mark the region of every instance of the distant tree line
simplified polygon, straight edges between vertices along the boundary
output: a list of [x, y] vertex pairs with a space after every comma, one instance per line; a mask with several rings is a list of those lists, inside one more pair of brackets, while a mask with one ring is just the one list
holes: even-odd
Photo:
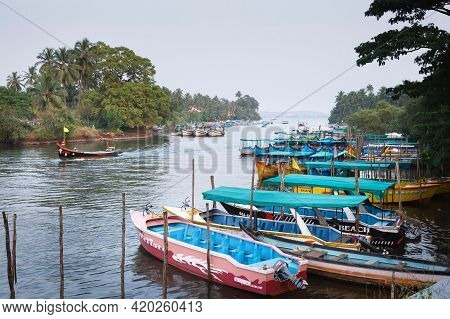
[[259, 119], [258, 110], [258, 102], [252, 97], [237, 92], [235, 102], [199, 94], [191, 95], [178, 89], [172, 92], [167, 88], [157, 85], [154, 78], [156, 72], [155, 67], [149, 59], [137, 55], [131, 50], [125, 47], [111, 47], [102, 42], [92, 43], [86, 38], [75, 43], [74, 48], [46, 48], [37, 55], [37, 62], [21, 74], [14, 72], [7, 77], [7, 87], [0, 87], [0, 140], [11, 142], [20, 141], [32, 135], [38, 139], [48, 139], [60, 137], [64, 126], [68, 127], [72, 135], [79, 128], [84, 128], [83, 132], [100, 129], [110, 131], [118, 131], [154, 125], [182, 123], [192, 121], [210, 121], [240, 118], [251, 119]]
[[[386, 31], [377, 35], [367, 42], [361, 44], [354, 49], [358, 55], [357, 65], [362, 66], [375, 61], [381, 66], [386, 64], [390, 60], [394, 60], [411, 53], [418, 54], [413, 61], [420, 67], [419, 72], [424, 78], [418, 81], [410, 81], [406, 80], [401, 84], [386, 91], [393, 100], [382, 99], [393, 105], [402, 106], [397, 115], [397, 123], [402, 132], [418, 139], [422, 147], [427, 150], [430, 165], [440, 169], [442, 174], [450, 173], [450, 109], [450, 33], [432, 23], [426, 22], [426, 18], [434, 14], [441, 15], [448, 19], [450, 15], [450, 3], [445, 0], [429, 0], [425, 1], [409, 0], [396, 1], [386, 0], [374, 0], [364, 15], [378, 19], [388, 15], [388, 22], [392, 25], [401, 24], [400, 28]], [[368, 116], [376, 122], [374, 113], [368, 111], [374, 108], [355, 101], [350, 102], [337, 98], [336, 108], [330, 117], [331, 122], [348, 121], [357, 126], [364, 127], [368, 131], [382, 130], [377, 124], [374, 128], [368, 127]], [[342, 114], [344, 107], [337, 103], [347, 105], [349, 114]], [[359, 114], [354, 112], [355, 102], [364, 111], [356, 110]], [[411, 98], [404, 103], [401, 98], [406, 96]], [[380, 108], [379, 117], [384, 114]]]

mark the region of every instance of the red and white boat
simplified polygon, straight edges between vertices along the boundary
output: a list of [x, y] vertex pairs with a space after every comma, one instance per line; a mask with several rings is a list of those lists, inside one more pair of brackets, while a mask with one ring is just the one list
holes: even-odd
[[[210, 230], [210, 254], [212, 281], [218, 283], [263, 295], [277, 295], [294, 290], [306, 288], [307, 260], [287, 255], [274, 246], [215, 230]], [[168, 217], [168, 263], [177, 268], [202, 278], [208, 279], [207, 254], [207, 228], [190, 223], [177, 217]], [[138, 232], [140, 242], [147, 252], [161, 260], [164, 258], [164, 223], [162, 218], [153, 216], [139, 211], [130, 211], [131, 217]]]

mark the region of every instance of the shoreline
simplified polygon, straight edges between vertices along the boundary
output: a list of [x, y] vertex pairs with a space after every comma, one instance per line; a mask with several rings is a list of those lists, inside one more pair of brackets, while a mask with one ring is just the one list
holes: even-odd
[[[143, 133], [139, 133], [136, 131], [132, 132], [124, 132], [123, 135], [115, 135], [115, 133], [101, 133], [100, 136], [91, 137], [87, 137], [67, 138], [68, 142], [73, 143], [73, 142], [80, 143], [85, 143], [99, 141], [123, 141], [135, 139], [139, 139], [151, 137], [156, 136], [155, 132], [151, 131], [147, 131]], [[5, 143], [0, 141], [0, 146], [4, 147], [13, 145], [16, 146], [20, 145], [24, 146], [45, 145], [51, 144], [55, 144], [61, 141], [61, 139], [54, 139], [50, 140], [26, 140], [19, 142], [21, 143], [13, 144]]]

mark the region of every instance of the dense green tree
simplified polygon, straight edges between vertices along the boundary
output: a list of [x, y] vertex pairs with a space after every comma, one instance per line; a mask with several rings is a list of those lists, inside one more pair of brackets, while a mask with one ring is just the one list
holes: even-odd
[[19, 92], [22, 90], [23, 84], [21, 83], [22, 79], [20, 75], [17, 74], [17, 72], [12, 72], [12, 74], [7, 77], [7, 86], [8, 88], [17, 92]]
[[86, 37], [80, 41], [76, 41], [73, 51], [75, 61], [75, 65], [77, 65], [77, 69], [79, 73], [78, 77], [79, 81], [79, 88], [78, 101], [79, 107], [82, 100], [82, 95], [84, 90], [87, 89], [90, 78], [94, 68], [94, 58], [92, 52], [93, 45]]
[[8, 106], [0, 110], [0, 140], [9, 143], [14, 143], [19, 141], [23, 139], [28, 133], [28, 127], [26, 123], [21, 119], [17, 116], [17, 112], [13, 108]]
[[15, 116], [21, 119], [29, 119], [33, 116], [30, 100], [28, 94], [24, 92], [18, 92], [14, 90], [9, 89], [5, 87], [1, 86], [0, 89], [0, 111], [6, 108], [11, 108]]
[[52, 75], [45, 73], [41, 73], [37, 80], [35, 86], [30, 90], [32, 95], [40, 109], [45, 110], [50, 110], [50, 109], [63, 106], [63, 99], [65, 94], [59, 83]]
[[404, 110], [394, 106], [385, 101], [382, 100], [377, 102], [377, 106], [373, 109], [366, 108], [352, 114], [348, 119], [348, 124], [352, 127], [356, 128], [365, 133], [381, 134], [393, 132], [401, 129], [399, 122]]
[[437, 12], [446, 16], [450, 16], [449, 2], [434, 0], [399, 0], [395, 1], [381, 0], [374, 0], [365, 16], [373, 16], [379, 19], [388, 13], [390, 16], [389, 21], [392, 25], [402, 23], [401, 29], [395, 29], [384, 32], [376, 36], [369, 41], [361, 44], [355, 49], [359, 56], [357, 63], [361, 66], [376, 61], [382, 66], [389, 60], [399, 59], [400, 57], [414, 52], [418, 55], [414, 60], [420, 67], [420, 73], [424, 76], [422, 81], [406, 81], [392, 90], [396, 95], [405, 94], [414, 98], [422, 98], [416, 101], [406, 108], [405, 116], [410, 124], [410, 133], [419, 139], [424, 146], [430, 146], [430, 154], [437, 166], [450, 168], [450, 144], [441, 141], [448, 141], [450, 134], [449, 121], [445, 120], [450, 106], [450, 91], [447, 86], [450, 81], [450, 34], [431, 23], [425, 25], [421, 24], [425, 19], [428, 12]]

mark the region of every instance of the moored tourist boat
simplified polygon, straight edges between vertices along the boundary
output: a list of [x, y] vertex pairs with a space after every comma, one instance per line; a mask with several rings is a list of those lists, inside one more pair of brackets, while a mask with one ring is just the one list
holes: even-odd
[[335, 279], [365, 284], [391, 286], [395, 280], [395, 285], [408, 286], [421, 286], [436, 282], [450, 278], [450, 269], [448, 264], [439, 263], [409, 258], [353, 251], [337, 248], [322, 246], [315, 244], [301, 243], [277, 236], [262, 234], [261, 232], [251, 230], [242, 223], [241, 228], [252, 238], [259, 241], [277, 246], [283, 251], [296, 256], [301, 256], [308, 260], [308, 272], [333, 279]]
[[202, 137], [207, 136], [208, 132], [206, 130], [202, 129], [195, 129], [194, 134], [197, 137]]
[[[307, 263], [304, 259], [287, 255], [274, 246], [211, 229], [210, 240], [211, 273], [213, 282], [264, 295], [277, 295], [298, 289], [306, 288]], [[177, 268], [202, 278], [208, 279], [207, 252], [207, 228], [195, 225], [174, 217], [168, 217], [168, 263]], [[140, 242], [146, 251], [160, 260], [164, 259], [164, 227], [162, 218], [155, 218], [140, 211], [131, 211], [131, 218], [138, 232]]]
[[194, 129], [190, 128], [184, 128], [183, 130], [182, 128], [181, 135], [184, 136], [193, 136], [194, 134]]
[[[264, 219], [257, 219], [257, 228], [263, 233], [271, 234], [280, 236], [284, 236], [301, 241], [334, 247], [359, 250], [361, 245], [356, 237], [348, 236], [342, 234], [335, 229], [318, 225], [305, 225], [307, 234], [303, 234], [296, 222], [277, 221]], [[242, 221], [248, 225], [249, 220], [249, 216], [242, 216], [232, 215], [217, 209], [212, 209], [210, 212], [210, 226], [215, 228], [237, 232], [240, 231], [239, 225]], [[172, 215], [191, 221], [192, 215], [190, 210], [177, 207], [163, 206], [163, 209]], [[206, 225], [207, 216], [207, 212], [196, 212], [192, 221], [196, 224], [202, 225]]]

